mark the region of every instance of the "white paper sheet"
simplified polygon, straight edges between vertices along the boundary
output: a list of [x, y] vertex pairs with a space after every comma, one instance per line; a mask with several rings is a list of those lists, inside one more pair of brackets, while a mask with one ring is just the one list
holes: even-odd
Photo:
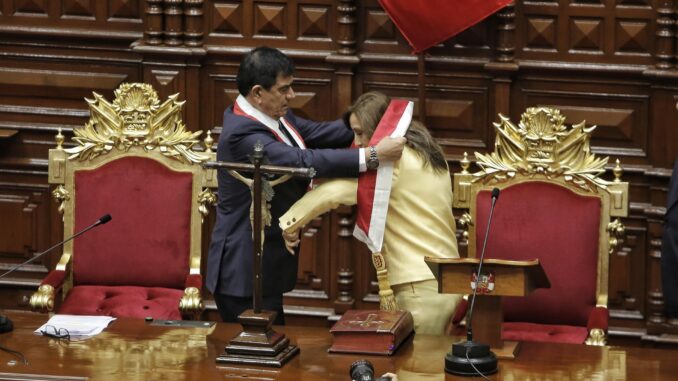
[[50, 333], [64, 334], [63, 330], [67, 331], [70, 337], [82, 338], [96, 335], [102, 332], [115, 318], [108, 316], [65, 315], [58, 314], [51, 317], [48, 322], [44, 324], [33, 333], [42, 335], [43, 331]]

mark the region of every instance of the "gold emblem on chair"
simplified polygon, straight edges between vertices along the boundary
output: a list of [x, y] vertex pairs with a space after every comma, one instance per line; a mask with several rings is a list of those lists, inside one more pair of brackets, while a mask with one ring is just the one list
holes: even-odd
[[518, 173], [525, 175], [543, 175], [548, 178], [557, 175], [585, 190], [595, 192], [599, 186], [605, 189], [605, 183], [598, 176], [604, 172], [604, 168], [608, 161], [607, 157], [596, 157], [590, 150], [590, 135], [597, 126], [585, 127], [585, 120], [569, 129], [564, 125], [565, 119], [559, 110], [546, 107], [534, 107], [525, 110], [517, 127], [506, 117], [500, 114], [501, 123], [494, 123], [497, 134], [495, 145], [495, 151], [487, 155], [476, 153], [477, 163], [482, 170], [474, 175], [474, 181], [492, 182], [499, 183], [513, 177]]
[[124, 83], [114, 92], [115, 100], [111, 103], [97, 93], [93, 93], [95, 99], [86, 99], [90, 107], [91, 118], [83, 128], [74, 130], [74, 140], [79, 145], [65, 151], [70, 154], [69, 159], [89, 160], [113, 149], [126, 150], [133, 146], [139, 146], [148, 151], [157, 150], [166, 156], [187, 162], [200, 163], [209, 159], [205, 154], [191, 150], [193, 146], [199, 142], [198, 137], [202, 131], [191, 132], [186, 130], [181, 117], [181, 108], [185, 101], [177, 101], [178, 94], [171, 95], [161, 104], [151, 85], [142, 83]]

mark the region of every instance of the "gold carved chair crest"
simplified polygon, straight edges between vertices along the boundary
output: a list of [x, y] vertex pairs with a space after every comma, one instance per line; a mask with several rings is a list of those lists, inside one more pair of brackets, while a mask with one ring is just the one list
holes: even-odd
[[[204, 308], [201, 295], [202, 277], [200, 273], [202, 221], [217, 198], [211, 190], [216, 186], [215, 171], [202, 168], [202, 163], [215, 158], [209, 133], [202, 143], [197, 139], [202, 131], [192, 132], [187, 130], [180, 115], [183, 102], [177, 100], [178, 93], [161, 102], [151, 85], [139, 83], [125, 83], [115, 90], [112, 104], [96, 92], [93, 99], [87, 99], [91, 117], [84, 127], [75, 129], [71, 147], [65, 148], [64, 136], [59, 132], [56, 138], [57, 147], [49, 151], [49, 183], [56, 185], [53, 193], [63, 217], [65, 239], [93, 223], [101, 215], [108, 213], [113, 217], [110, 222], [66, 243], [56, 268], [50, 272], [30, 301], [33, 309], [50, 311], [57, 307], [58, 313], [178, 319], [199, 313]], [[54, 304], [57, 292], [63, 293], [63, 302]]]

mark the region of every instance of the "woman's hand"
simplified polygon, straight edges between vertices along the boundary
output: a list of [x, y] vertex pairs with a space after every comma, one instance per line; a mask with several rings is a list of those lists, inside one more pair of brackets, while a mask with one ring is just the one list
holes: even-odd
[[300, 242], [300, 230], [296, 230], [291, 232], [283, 231], [283, 237], [285, 241], [285, 246], [287, 250], [290, 254], [295, 255], [295, 248], [299, 246]]

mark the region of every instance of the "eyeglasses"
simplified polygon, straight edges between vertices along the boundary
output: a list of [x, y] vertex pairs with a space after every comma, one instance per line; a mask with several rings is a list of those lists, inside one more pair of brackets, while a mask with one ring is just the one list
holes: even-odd
[[70, 334], [68, 330], [64, 328], [57, 328], [53, 326], [49, 325], [47, 325], [44, 329], [40, 331], [43, 335], [51, 338], [58, 339], [63, 339], [70, 340]]

